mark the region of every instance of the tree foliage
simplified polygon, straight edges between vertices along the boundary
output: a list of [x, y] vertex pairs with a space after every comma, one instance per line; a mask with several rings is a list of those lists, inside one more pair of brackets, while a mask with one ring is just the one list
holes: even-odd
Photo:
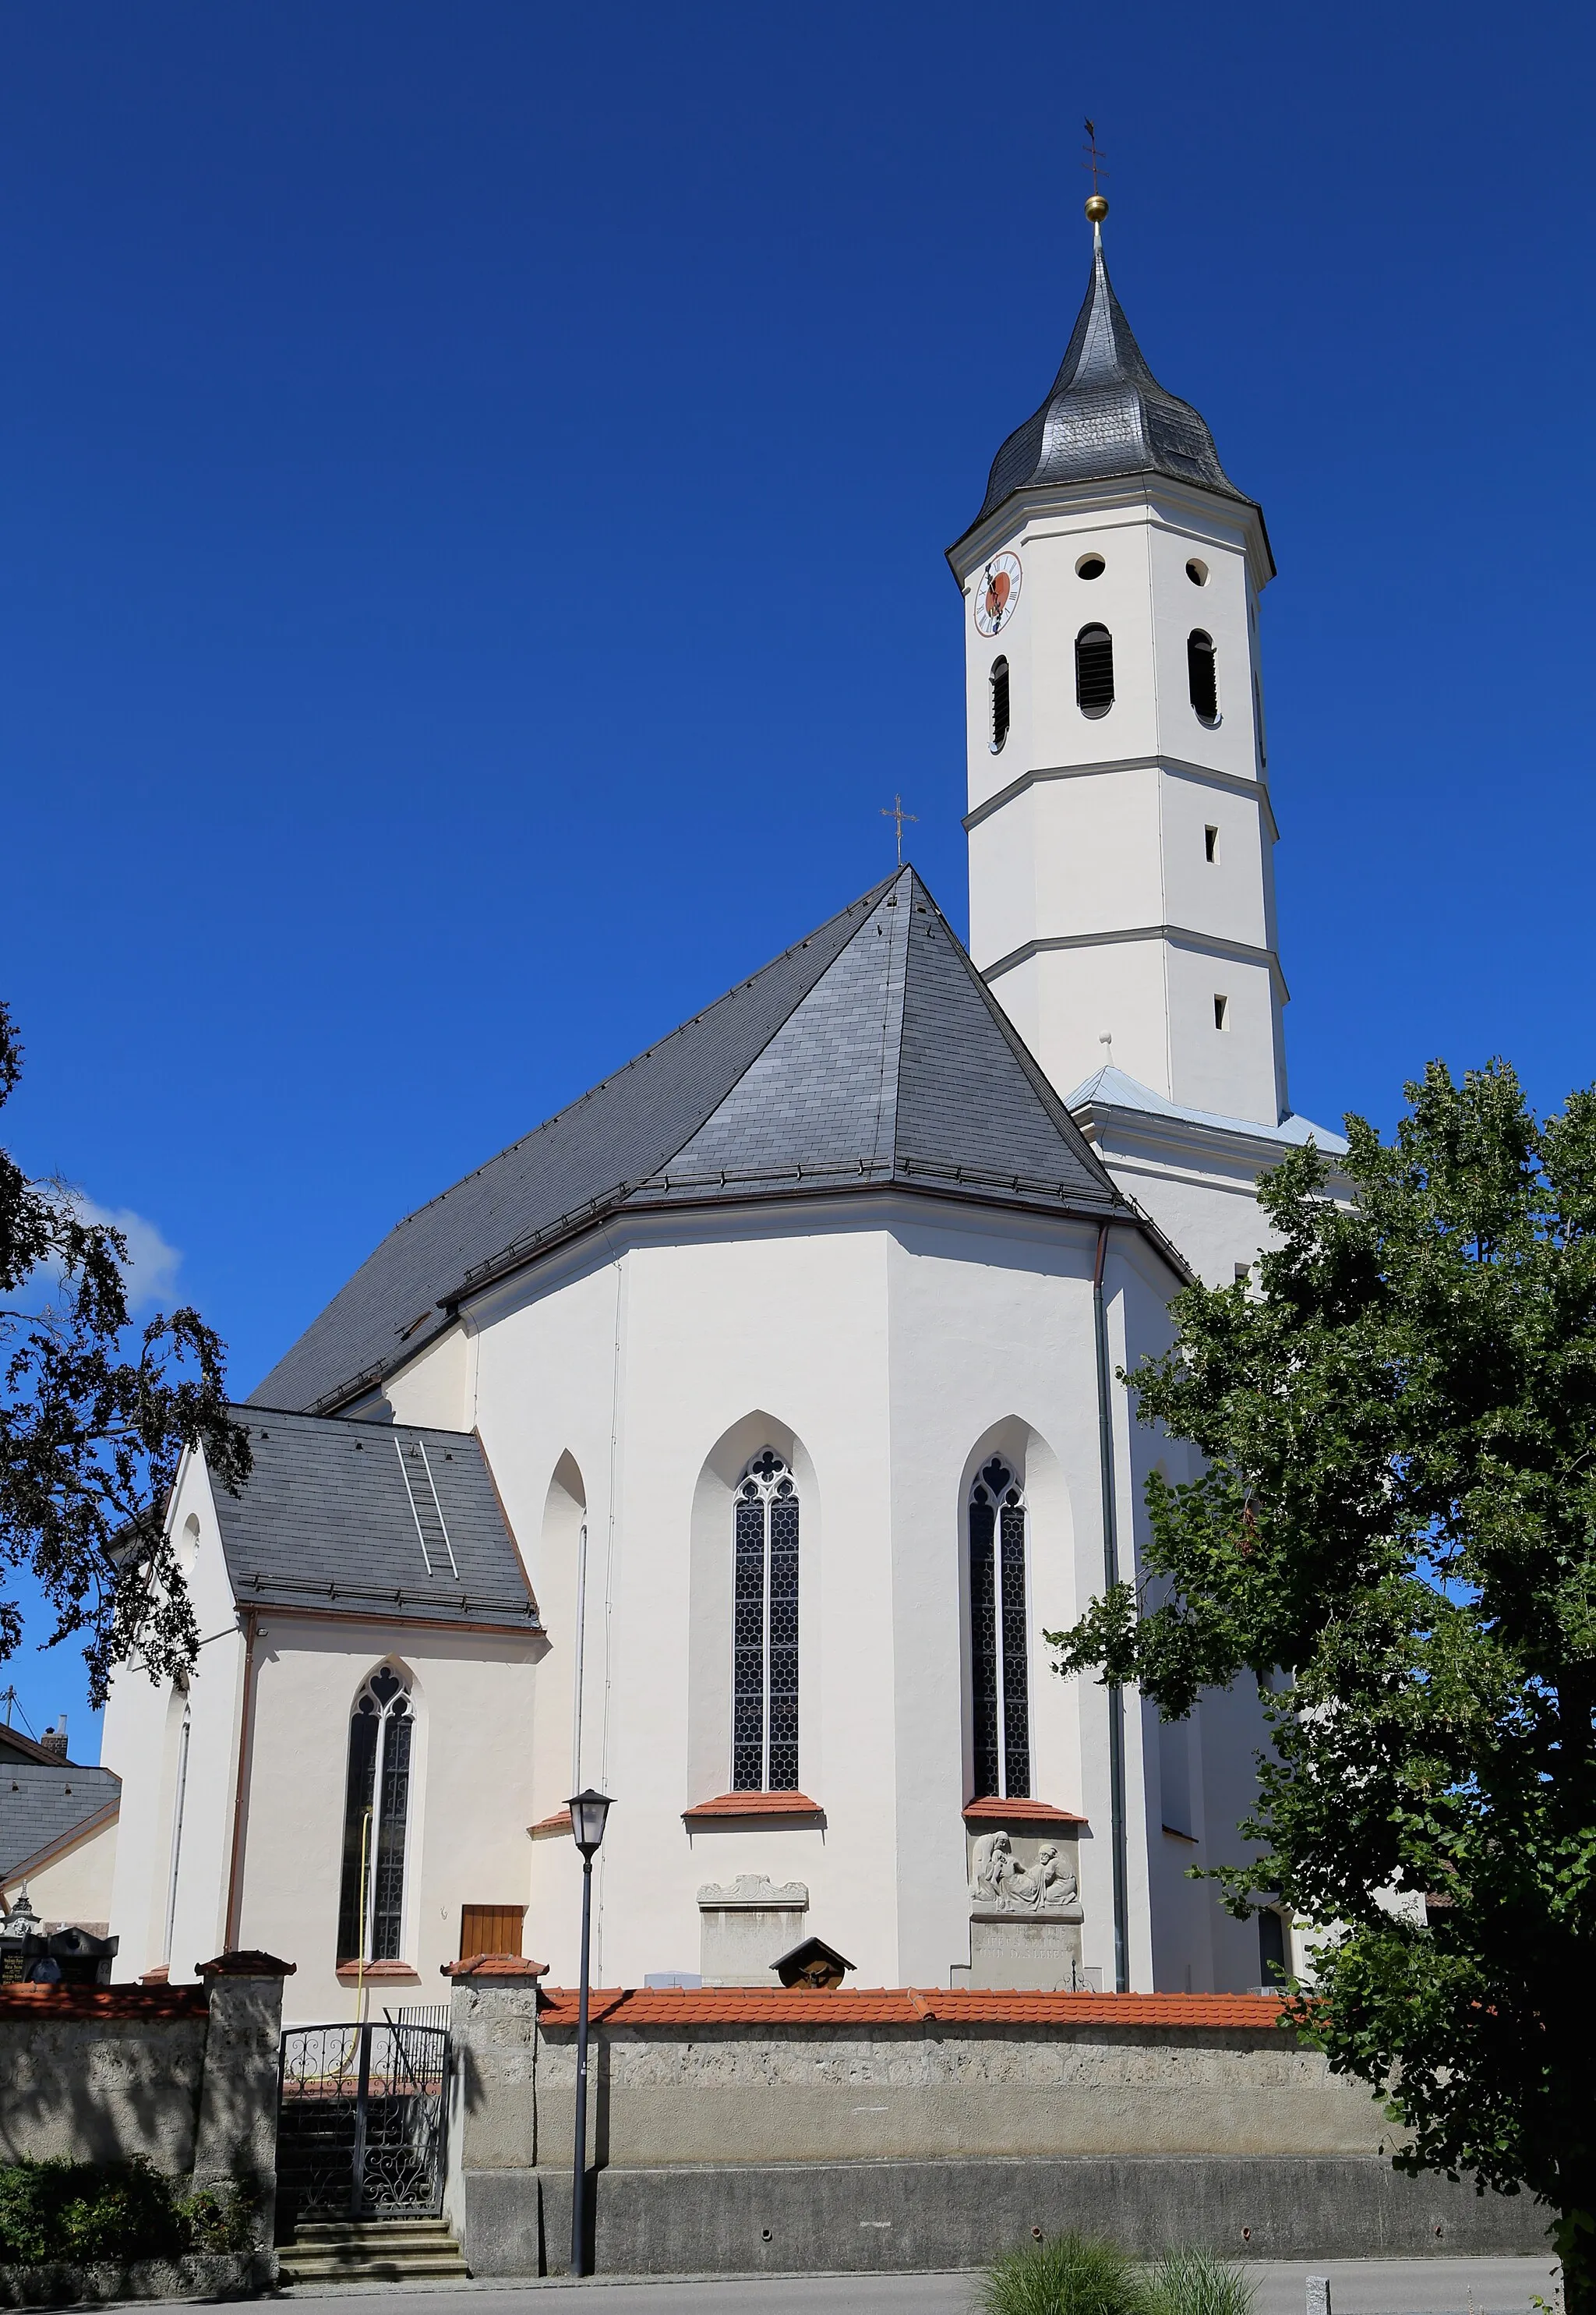
[[1118, 1586], [1058, 1642], [1058, 1667], [1139, 1686], [1171, 1718], [1250, 1669], [1264, 1691], [1273, 1751], [1261, 1755], [1255, 1862], [1219, 1873], [1230, 1910], [1243, 1915], [1270, 1893], [1326, 1930], [1314, 2001], [1293, 2011], [1335, 2070], [1365, 2079], [1384, 2096], [1403, 2138], [1396, 2162], [1535, 2192], [1554, 2208], [1570, 2304], [1592, 2302], [1596, 2151], [1588, 1991], [1596, 1950], [1596, 1090], [1572, 1095], [1561, 1116], [1537, 1122], [1511, 1069], [1498, 1062], [1458, 1082], [1432, 1063], [1389, 1146], [1363, 1121], [1349, 1118], [1351, 1202], [1331, 1200], [1325, 1162], [1312, 1147], [1292, 1152], [1259, 1189], [1280, 1244], [1258, 1263], [1256, 1288], [1190, 1289], [1176, 1299], [1175, 1346], [1128, 1376], [1143, 1418], [1197, 1444], [1207, 1468], [1191, 1486], [1152, 1479], [1140, 1587]]
[[[112, 1667], [136, 1654], [155, 1678], [188, 1671], [198, 1639], [185, 1582], [163, 1532], [164, 1503], [183, 1448], [203, 1445], [213, 1477], [234, 1492], [250, 1469], [247, 1434], [227, 1414], [221, 1343], [191, 1308], [155, 1316], [132, 1339], [124, 1272], [129, 1248], [118, 1229], [90, 1220], [62, 1182], [34, 1182], [0, 1149], [0, 1562], [31, 1569], [56, 1619], [49, 1644], [83, 1632], [93, 1702], [102, 1702]], [[22, 1056], [7, 1008], [0, 1004], [0, 1107], [17, 1085]], [[0, 1662], [20, 1645], [23, 1620], [18, 1601], [0, 1598]]]

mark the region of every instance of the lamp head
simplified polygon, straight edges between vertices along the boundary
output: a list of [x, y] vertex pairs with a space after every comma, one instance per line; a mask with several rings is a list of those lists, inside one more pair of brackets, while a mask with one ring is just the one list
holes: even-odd
[[601, 1845], [608, 1811], [613, 1804], [611, 1798], [590, 1787], [571, 1798], [569, 1805], [572, 1832], [576, 1844], [585, 1858], [590, 1858]]

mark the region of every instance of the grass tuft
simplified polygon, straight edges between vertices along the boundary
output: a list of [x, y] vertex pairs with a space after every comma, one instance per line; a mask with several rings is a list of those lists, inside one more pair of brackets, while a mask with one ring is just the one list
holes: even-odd
[[1184, 2250], [1166, 2255], [1147, 2277], [1147, 2291], [1156, 2315], [1251, 2315], [1255, 2285], [1237, 2265], [1202, 2250]]
[[980, 2315], [1166, 2315], [1165, 2309], [1153, 2303], [1146, 2279], [1128, 2256], [1113, 2244], [1071, 2231], [1024, 2247], [995, 2261], [979, 2282], [974, 2304]]

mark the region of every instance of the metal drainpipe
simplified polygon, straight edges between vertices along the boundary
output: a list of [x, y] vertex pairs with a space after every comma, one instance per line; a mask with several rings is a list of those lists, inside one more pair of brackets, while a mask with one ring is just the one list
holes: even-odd
[[224, 1952], [236, 1950], [242, 1865], [245, 1835], [245, 1796], [251, 1746], [257, 1612], [253, 1607], [245, 1608], [245, 1649], [233, 1829], [225, 1924]]
[[[1093, 1296], [1097, 1371], [1104, 1585], [1111, 1589], [1119, 1580], [1108, 1338], [1103, 1279], [1110, 1224], [1099, 1224], [1093, 1278]], [[1111, 1836], [1115, 1987], [1118, 1992], [1129, 1991], [1127, 1938], [1128, 1888], [1122, 1690], [1118, 1685], [1108, 1686]]]

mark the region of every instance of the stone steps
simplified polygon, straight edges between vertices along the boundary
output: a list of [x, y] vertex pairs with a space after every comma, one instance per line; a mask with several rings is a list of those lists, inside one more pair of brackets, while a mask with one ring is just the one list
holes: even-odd
[[279, 2275], [284, 2285], [306, 2285], [341, 2282], [418, 2282], [466, 2278], [469, 2272], [455, 2241], [442, 2220], [395, 2220], [358, 2222], [307, 2222], [297, 2226], [292, 2241], [279, 2250]]

